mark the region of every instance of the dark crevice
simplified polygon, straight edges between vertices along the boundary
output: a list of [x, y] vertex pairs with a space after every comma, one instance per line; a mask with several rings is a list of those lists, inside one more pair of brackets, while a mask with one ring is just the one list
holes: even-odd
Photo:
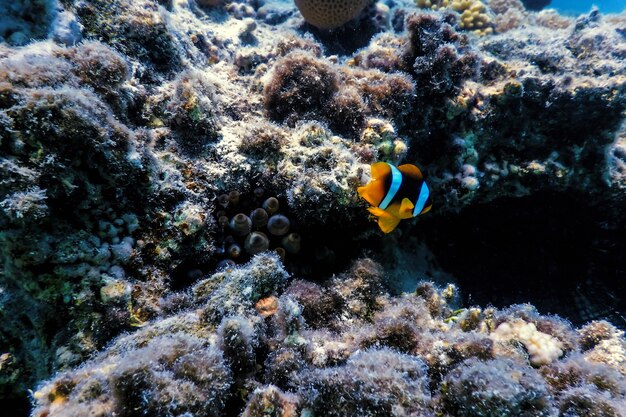
[[542, 312], [562, 315], [577, 326], [592, 319], [609, 319], [618, 326], [625, 327], [624, 313], [626, 308], [623, 278], [626, 268], [626, 229], [624, 224], [608, 224], [605, 219], [610, 218], [602, 204], [591, 206], [589, 196], [569, 194], [540, 193], [521, 199], [503, 199], [487, 204], [473, 206], [458, 214], [435, 216], [421, 224], [419, 232], [443, 269], [453, 275], [458, 281], [466, 305], [474, 305], [503, 307], [517, 303], [532, 303]]
[[25, 417], [30, 415], [31, 408], [29, 399], [26, 394], [23, 397], [7, 399], [0, 399], [0, 406], [3, 410], [7, 410], [9, 414], [18, 417]]

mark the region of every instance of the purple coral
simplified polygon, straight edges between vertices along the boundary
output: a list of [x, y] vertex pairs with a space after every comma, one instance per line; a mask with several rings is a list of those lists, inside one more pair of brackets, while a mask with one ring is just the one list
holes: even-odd
[[335, 317], [337, 313], [337, 309], [340, 305], [339, 298], [330, 290], [312, 282], [301, 280], [294, 280], [285, 292], [298, 302], [302, 307], [302, 315], [308, 325], [314, 328], [328, 327], [332, 325], [332, 321]]
[[626, 405], [623, 400], [612, 398], [606, 394], [602, 393], [593, 386], [585, 385], [573, 388], [563, 393], [560, 398], [558, 406], [559, 412], [559, 416], [570, 417], [602, 416], [611, 417], [616, 417], [626, 415]]
[[369, 349], [351, 356], [346, 365], [316, 370], [301, 374], [300, 390], [304, 402], [316, 415], [335, 416], [369, 416], [394, 415], [426, 412], [430, 395], [427, 387], [426, 368], [423, 362], [417, 358], [387, 349]]
[[439, 399], [439, 409], [444, 413], [460, 417], [547, 417], [553, 415], [549, 392], [545, 384], [537, 372], [520, 365], [508, 359], [497, 359], [484, 362], [476, 359], [468, 359], [450, 372], [443, 382]]
[[255, 351], [259, 344], [259, 337], [253, 324], [243, 317], [234, 316], [224, 318], [217, 330], [218, 342], [218, 346], [224, 353], [224, 357], [234, 375], [239, 375], [244, 374], [253, 370], [255, 363]]
[[80, 372], [61, 374], [56, 382], [47, 386], [41, 394], [39, 407], [34, 410], [33, 416], [61, 415], [55, 409], [55, 402], [64, 402], [62, 415], [89, 415], [152, 416], [183, 416], [191, 414], [214, 416], [219, 416], [226, 403], [232, 381], [230, 371], [224, 362], [221, 351], [198, 338], [180, 333], [163, 335], [149, 339], [144, 347], [138, 348], [122, 344], [117, 345], [118, 351], [100, 359], [101, 361], [85, 365]]

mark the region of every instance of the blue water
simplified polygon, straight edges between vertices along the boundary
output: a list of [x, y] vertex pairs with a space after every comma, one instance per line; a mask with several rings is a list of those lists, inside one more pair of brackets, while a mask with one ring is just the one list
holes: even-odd
[[587, 12], [595, 5], [604, 13], [618, 13], [626, 10], [626, 0], [553, 0], [549, 7], [554, 8], [564, 13], [583, 13]]

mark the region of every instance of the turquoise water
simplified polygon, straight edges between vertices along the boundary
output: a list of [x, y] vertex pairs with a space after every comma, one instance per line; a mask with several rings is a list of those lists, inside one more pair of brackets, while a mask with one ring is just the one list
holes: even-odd
[[618, 13], [624, 11], [626, 8], [626, 0], [603, 0], [599, 1], [587, 0], [579, 0], [575, 1], [569, 0], [553, 0], [549, 7], [551, 7], [565, 13], [583, 13], [589, 11], [594, 6], [598, 7], [603, 13]]

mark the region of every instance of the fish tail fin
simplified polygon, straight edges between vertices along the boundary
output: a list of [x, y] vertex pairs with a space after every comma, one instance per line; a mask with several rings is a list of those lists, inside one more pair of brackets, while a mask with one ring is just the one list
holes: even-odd
[[385, 234], [389, 233], [395, 229], [398, 225], [401, 219], [379, 208], [375, 207], [372, 207], [367, 210], [373, 215], [378, 217], [378, 224], [381, 230]]

